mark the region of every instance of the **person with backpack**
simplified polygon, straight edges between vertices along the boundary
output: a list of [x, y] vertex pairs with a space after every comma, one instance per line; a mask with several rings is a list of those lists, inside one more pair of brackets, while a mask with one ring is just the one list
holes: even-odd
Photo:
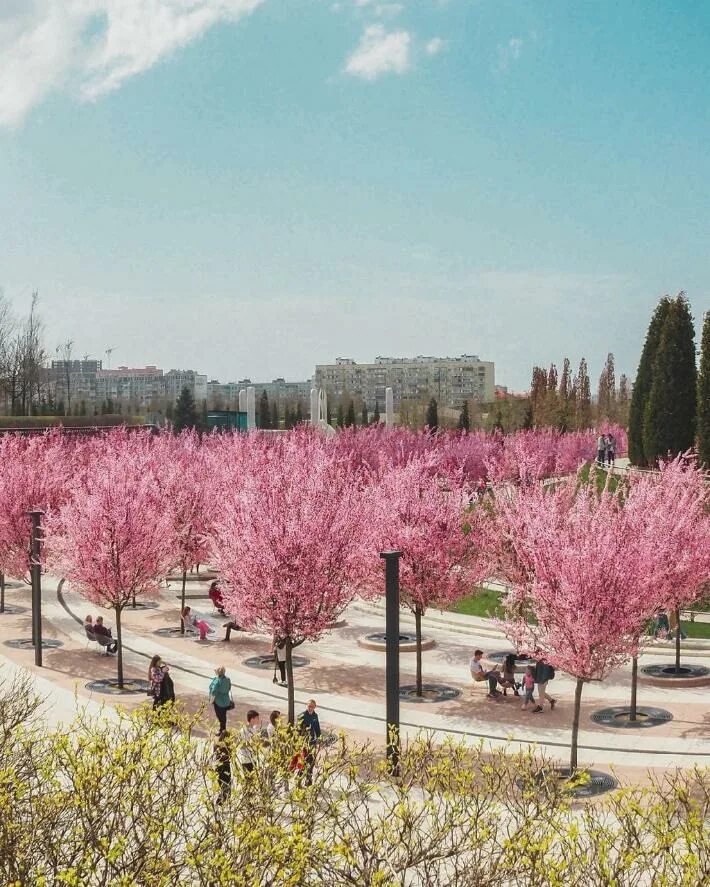
[[533, 709], [533, 713], [541, 713], [544, 709], [543, 703], [545, 700], [549, 703], [551, 711], [556, 705], [556, 699], [547, 694], [546, 690], [549, 681], [554, 679], [555, 675], [555, 671], [554, 667], [547, 663], [538, 661], [535, 667], [535, 680], [538, 690], [538, 705]]

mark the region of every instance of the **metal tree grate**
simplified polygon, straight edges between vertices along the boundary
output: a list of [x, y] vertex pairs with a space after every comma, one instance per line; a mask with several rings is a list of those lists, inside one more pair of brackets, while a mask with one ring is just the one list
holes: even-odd
[[134, 695], [141, 694], [146, 695], [151, 688], [149, 681], [138, 679], [125, 679], [123, 682], [123, 688], [119, 688], [117, 679], [115, 678], [93, 680], [85, 685], [89, 691], [110, 695], [123, 695], [127, 694]]
[[[386, 645], [387, 638], [386, 633], [374, 633], [366, 635], [365, 640], [372, 643], [378, 643]], [[400, 644], [409, 643], [416, 643], [416, 635], [405, 633], [399, 633], [398, 638]]]
[[409, 702], [439, 702], [448, 701], [456, 698], [461, 695], [461, 690], [445, 685], [427, 683], [422, 685], [423, 696], [416, 695], [416, 685], [404, 685], [399, 687], [399, 694], [400, 698]]
[[596, 711], [591, 716], [592, 721], [603, 726], [622, 729], [642, 729], [656, 726], [673, 720], [672, 713], [664, 709], [640, 705], [637, 709], [637, 721], [629, 721], [630, 708], [626, 706], [615, 706]]
[[[574, 798], [588, 798], [603, 794], [618, 787], [618, 781], [611, 775], [601, 771], [591, 770], [582, 770], [587, 778], [584, 783], [568, 790]], [[552, 775], [561, 781], [566, 782], [570, 777], [569, 767], [556, 767], [549, 771], [540, 773], [535, 782], [541, 783]], [[527, 787], [527, 782], [519, 778], [516, 783], [519, 788], [523, 789]]]
[[682, 665], [677, 672], [674, 665], [660, 664], [655, 664], [642, 667], [641, 671], [644, 676], [663, 679], [686, 678], [705, 677], [710, 675], [710, 668], [699, 665]]
[[[27, 650], [34, 649], [34, 644], [31, 638], [24, 638], [20, 639], [12, 639], [4, 642], [6, 646], [16, 649], [20, 649]], [[52, 639], [42, 639], [42, 649], [52, 649], [62, 647], [63, 643], [60, 641]]]
[[27, 612], [27, 608], [19, 606], [9, 605], [6, 604], [3, 609], [0, 613], [0, 615], [18, 615]]
[[[253, 656], [244, 660], [242, 664], [250, 668], [265, 670], [273, 670], [275, 665], [275, 658], [271, 655], [266, 655], [262, 656]], [[292, 664], [294, 668], [304, 667], [310, 664], [310, 660], [301, 656], [292, 656]]]

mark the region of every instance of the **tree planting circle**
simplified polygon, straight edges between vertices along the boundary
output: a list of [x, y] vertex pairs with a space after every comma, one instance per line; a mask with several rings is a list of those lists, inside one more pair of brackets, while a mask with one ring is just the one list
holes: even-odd
[[[164, 627], [154, 630], [153, 634], [162, 637], [193, 639], [199, 638], [199, 634], [194, 631], [181, 632], [180, 627]], [[208, 637], [213, 637], [215, 633], [208, 635]]]
[[[243, 661], [243, 665], [250, 668], [265, 670], [274, 670], [275, 662], [275, 658], [271, 655], [267, 655], [261, 656], [252, 656]], [[310, 660], [304, 657], [292, 655], [292, 666], [295, 668], [303, 667], [310, 664]]]
[[706, 677], [710, 675], [710, 668], [699, 665], [681, 665], [679, 670], [676, 669], [674, 664], [655, 664], [642, 667], [641, 671], [644, 676], [650, 677], [656, 679], [668, 679], [668, 680]]
[[[376, 632], [366, 635], [358, 640], [358, 644], [365, 648], [379, 651], [386, 652], [387, 640], [386, 632]], [[398, 636], [399, 638], [399, 653], [415, 652], [417, 647], [416, 642], [416, 635], [412, 633], [400, 631]], [[430, 649], [436, 645], [434, 639], [426, 636], [422, 636], [421, 641], [421, 649], [424, 650]]]
[[3, 609], [0, 613], [0, 615], [16, 615], [21, 614], [27, 612], [27, 608], [19, 606], [8, 605], [6, 604]]
[[123, 612], [125, 613], [129, 612], [133, 610], [140, 610], [153, 609], [158, 608], [159, 605], [158, 602], [151, 600], [146, 601], [142, 601], [137, 600], [134, 608], [132, 603], [128, 603], [125, 607]]
[[[603, 772], [584, 768], [580, 768], [587, 778], [585, 782], [575, 787], [569, 787], [569, 792], [574, 798], [581, 799], [589, 798], [603, 794], [618, 787], [618, 781], [611, 775]], [[570, 769], [566, 767], [555, 767], [550, 770], [540, 773], [537, 782], [542, 783], [546, 777], [553, 775], [562, 782], [567, 782], [570, 778]], [[518, 788], [525, 788], [525, 781], [518, 778], [517, 782]]]
[[29, 591], [30, 587], [29, 585], [20, 581], [5, 579], [5, 591], [14, 591], [23, 589]]
[[634, 722], [629, 719], [630, 711], [630, 706], [613, 706], [594, 712], [591, 716], [591, 720], [596, 723], [608, 727], [625, 729], [639, 729], [657, 726], [673, 719], [672, 713], [664, 709], [646, 706], [637, 706], [637, 718]]
[[122, 688], [119, 687], [117, 678], [96, 679], [84, 685], [89, 691], [110, 695], [124, 695], [126, 694], [135, 695], [139, 694], [146, 695], [151, 686], [148, 681], [139, 679], [124, 679]]
[[424, 703], [449, 701], [458, 697], [461, 695], [461, 690], [445, 685], [426, 683], [422, 685], [422, 696], [416, 694], [416, 685], [404, 685], [399, 687], [399, 695], [401, 699], [410, 702]]
[[515, 667], [516, 671], [524, 670], [529, 666], [535, 666], [538, 661], [523, 654], [517, 654], [512, 650], [505, 651], [495, 651], [489, 654], [484, 653], [484, 659], [496, 662], [502, 664], [507, 656], [512, 653], [516, 656]]
[[[16, 649], [27, 650], [34, 649], [34, 644], [31, 638], [23, 638], [21, 639], [12, 639], [4, 642], [6, 646]], [[61, 647], [64, 645], [61, 641], [53, 639], [43, 639], [41, 645], [43, 649], [52, 649]]]

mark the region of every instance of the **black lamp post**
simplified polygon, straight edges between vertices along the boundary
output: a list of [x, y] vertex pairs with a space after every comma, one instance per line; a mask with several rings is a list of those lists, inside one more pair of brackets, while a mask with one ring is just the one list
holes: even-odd
[[387, 755], [390, 771], [394, 777], [399, 775], [400, 735], [399, 688], [399, 560], [402, 554], [400, 550], [380, 552], [380, 557], [385, 560], [386, 587], [386, 740]]
[[36, 509], [28, 512], [32, 522], [31, 541], [31, 559], [30, 563], [32, 598], [32, 637], [35, 653], [35, 665], [42, 667], [42, 636], [41, 613], [41, 543], [40, 534], [41, 530], [40, 523], [43, 511]]

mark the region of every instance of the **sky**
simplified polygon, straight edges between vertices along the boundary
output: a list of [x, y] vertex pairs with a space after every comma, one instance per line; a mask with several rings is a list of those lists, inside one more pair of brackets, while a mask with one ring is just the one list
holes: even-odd
[[18, 312], [27, 312], [32, 291], [38, 290], [49, 350], [71, 338], [75, 352], [120, 365], [195, 369], [222, 380], [309, 379], [316, 364], [349, 357], [477, 354], [496, 363], [496, 381], [517, 390], [528, 388], [532, 365], [588, 358], [594, 383], [609, 350], [616, 355], [617, 371], [634, 375], [651, 311], [661, 295], [686, 290], [698, 325], [710, 304], [710, 6], [703, 0], [595, 0], [399, 0], [0, 0], [0, 287]]

